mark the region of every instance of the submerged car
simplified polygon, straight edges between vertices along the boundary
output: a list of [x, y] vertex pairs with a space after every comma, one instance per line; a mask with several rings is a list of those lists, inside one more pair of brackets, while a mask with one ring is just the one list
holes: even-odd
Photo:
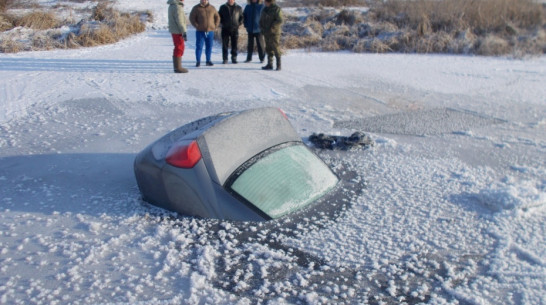
[[143, 200], [160, 207], [186, 215], [208, 218], [249, 221], [265, 221], [278, 218], [305, 208], [315, 201], [324, 196], [336, 186], [339, 179], [321, 159], [306, 147], [290, 123], [283, 111], [277, 108], [259, 108], [237, 112], [224, 113], [204, 118], [175, 129], [150, 145], [137, 155], [134, 164], [135, 175]]

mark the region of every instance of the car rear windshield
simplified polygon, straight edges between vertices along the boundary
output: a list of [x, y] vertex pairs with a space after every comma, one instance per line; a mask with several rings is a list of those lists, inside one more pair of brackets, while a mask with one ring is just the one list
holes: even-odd
[[323, 161], [310, 151], [302, 144], [283, 145], [279, 148], [273, 149], [256, 157], [248, 164], [244, 165], [242, 170], [238, 170], [235, 175], [228, 183], [230, 189], [270, 217], [274, 219], [302, 208], [324, 195], [337, 184], [338, 178]]

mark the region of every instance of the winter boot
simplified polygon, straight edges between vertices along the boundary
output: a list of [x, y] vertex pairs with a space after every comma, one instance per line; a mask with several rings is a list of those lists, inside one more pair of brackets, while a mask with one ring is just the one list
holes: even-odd
[[252, 58], [251, 57], [247, 57], [247, 60], [246, 58], [245, 63], [248, 63], [252, 61]]
[[276, 70], [279, 71], [281, 70], [281, 58], [282, 57], [278, 56], [276, 58]]
[[233, 64], [237, 64], [238, 63], [237, 58], [236, 56], [232, 56], [231, 59]]
[[268, 61], [267, 65], [262, 67], [262, 70], [273, 70], [273, 58], [268, 56]]
[[188, 70], [182, 67], [181, 62], [181, 57], [177, 57], [173, 56], [173, 62], [174, 72], [177, 73], [187, 73], [188, 71]]

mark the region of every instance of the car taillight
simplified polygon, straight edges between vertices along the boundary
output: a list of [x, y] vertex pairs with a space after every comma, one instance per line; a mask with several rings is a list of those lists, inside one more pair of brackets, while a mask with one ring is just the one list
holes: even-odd
[[168, 151], [166, 158], [166, 162], [171, 165], [176, 167], [183, 168], [193, 168], [201, 158], [202, 156], [197, 143], [194, 139], [194, 141], [177, 143]]

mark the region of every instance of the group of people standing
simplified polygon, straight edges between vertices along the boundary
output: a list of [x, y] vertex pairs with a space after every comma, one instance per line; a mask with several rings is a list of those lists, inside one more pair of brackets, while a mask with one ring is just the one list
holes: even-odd
[[[210, 67], [214, 65], [211, 59], [214, 36], [214, 30], [221, 24], [222, 52], [223, 64], [228, 64], [228, 53], [230, 53], [232, 64], [237, 64], [239, 28], [243, 24], [248, 35], [247, 57], [245, 63], [251, 62], [254, 50], [254, 43], [256, 43], [259, 59], [263, 63], [267, 54], [267, 64], [261, 68], [265, 70], [273, 70], [273, 60], [276, 59], [276, 70], [281, 70], [280, 36], [283, 19], [282, 12], [275, 0], [265, 0], [263, 5], [260, 0], [249, 0], [244, 10], [233, 0], [229, 0], [221, 6], [218, 12], [207, 0], [200, 0], [199, 4], [195, 5], [190, 12], [189, 21], [196, 29], [196, 46], [195, 50], [196, 62], [196, 68], [201, 65], [202, 50], [204, 44], [206, 65]], [[182, 66], [182, 59], [187, 39], [187, 20], [184, 10], [184, 0], [168, 0], [169, 7], [168, 11], [169, 29], [174, 45], [173, 58], [174, 73], [188, 73], [187, 69]], [[265, 41], [265, 51], [262, 41]]]

